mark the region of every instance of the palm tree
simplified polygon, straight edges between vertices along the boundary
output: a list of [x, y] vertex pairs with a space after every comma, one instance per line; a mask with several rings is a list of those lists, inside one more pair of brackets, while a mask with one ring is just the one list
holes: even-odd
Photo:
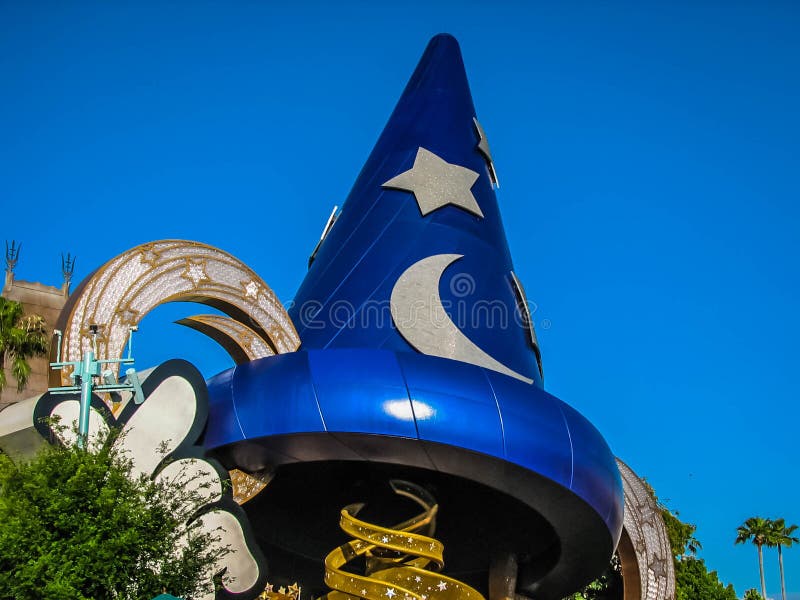
[[765, 584], [762, 546], [770, 544], [770, 540], [773, 533], [773, 525], [771, 519], [764, 519], [760, 517], [750, 517], [743, 524], [737, 528], [737, 536], [735, 540], [735, 544], [744, 543], [750, 540], [757, 547], [759, 563], [761, 590], [762, 597], [766, 598], [766, 588]]
[[779, 559], [781, 583], [782, 600], [786, 600], [786, 596], [784, 572], [782, 553], [782, 546], [790, 547], [795, 543], [800, 542], [800, 538], [791, 535], [798, 529], [797, 525], [786, 526], [784, 518], [774, 520], [772, 524], [773, 528], [769, 546], [777, 546]]
[[45, 321], [41, 316], [35, 315], [25, 316], [22, 304], [5, 298], [0, 297], [0, 393], [4, 389], [7, 383], [5, 374], [6, 360], [10, 360], [11, 373], [17, 383], [17, 390], [21, 392], [26, 386], [31, 370], [27, 359], [47, 354], [49, 347]]

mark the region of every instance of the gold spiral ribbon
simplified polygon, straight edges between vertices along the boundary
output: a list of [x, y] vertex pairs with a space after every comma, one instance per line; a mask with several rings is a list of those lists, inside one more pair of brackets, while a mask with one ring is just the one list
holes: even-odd
[[[443, 566], [443, 544], [433, 537], [438, 504], [426, 490], [412, 483], [393, 479], [390, 484], [394, 493], [411, 499], [423, 508], [423, 512], [392, 527], [382, 527], [360, 520], [355, 517], [364, 504], [353, 504], [341, 510], [340, 528], [355, 539], [340, 546], [325, 557], [325, 583], [332, 591], [322, 598], [331, 600], [484, 600], [482, 595], [472, 587], [438, 572]], [[364, 556], [366, 563], [365, 575], [361, 575], [344, 570], [345, 564]]]

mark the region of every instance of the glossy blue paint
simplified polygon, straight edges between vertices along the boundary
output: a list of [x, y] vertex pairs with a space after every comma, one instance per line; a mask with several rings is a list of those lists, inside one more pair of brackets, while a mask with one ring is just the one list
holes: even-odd
[[566, 422], [562, 415], [561, 407], [563, 403], [543, 392], [548, 401], [533, 400], [521, 381], [489, 371], [485, 371], [487, 378], [491, 385], [503, 419], [506, 460], [540, 473], [549, 473], [549, 477], [568, 487], [572, 487], [572, 446]]
[[[309, 370], [307, 353], [292, 353], [271, 357], [270, 361], [262, 360], [242, 364], [209, 380], [209, 390], [215, 390], [215, 399], [211, 403], [208, 429], [205, 438], [206, 447], [216, 447], [228, 443], [233, 439], [241, 440], [260, 437], [266, 435], [296, 434], [298, 424], [302, 423], [303, 431], [310, 432], [326, 431]], [[270, 407], [266, 412], [254, 411], [252, 407]]]
[[621, 478], [615, 462], [608, 463], [608, 454], [602, 449], [607, 447], [599, 431], [577, 411], [565, 403], [561, 403], [561, 409], [568, 427], [574, 456], [581, 459], [573, 461], [573, 472], [571, 489], [583, 497], [591, 497], [597, 499], [593, 506], [608, 523], [623, 518], [623, 503], [615, 502], [613, 498], [605, 494], [609, 482], [614, 481], [621, 485]]
[[[314, 451], [315, 460], [376, 460], [401, 461], [404, 455], [378, 456], [378, 449], [354, 447], [345, 434], [363, 434], [375, 437], [377, 445], [403, 439], [449, 447], [454, 455], [470, 456], [476, 453], [496, 458], [552, 480], [590, 505], [606, 525], [615, 543], [621, 532], [623, 497], [614, 457], [599, 432], [579, 413], [542, 389], [473, 365], [424, 355], [365, 349], [335, 350], [311, 350], [270, 357], [237, 366], [209, 381], [211, 414], [204, 445], [212, 449], [248, 442], [273, 444], [289, 463], [302, 458], [286, 448], [288, 438], [307, 439], [307, 434], [329, 433], [331, 447], [318, 446]], [[262, 451], [258, 443], [249, 450], [240, 450], [240, 455]], [[226, 415], [234, 412], [241, 427], [236, 427]], [[425, 466], [446, 471], [434, 461]], [[407, 464], [420, 464], [419, 456]]]
[[205, 435], [204, 442], [206, 446], [218, 444], [218, 440], [230, 439], [240, 436], [244, 439], [245, 435], [241, 427], [233, 402], [232, 383], [236, 370], [231, 369], [218, 374], [207, 381], [208, 388], [216, 390], [216, 401], [209, 405], [209, 422], [213, 423], [212, 432], [211, 438], [208, 431]]
[[498, 457], [505, 458], [503, 433], [500, 416], [494, 396], [482, 369], [464, 363], [418, 354], [398, 353], [397, 358], [405, 374], [409, 395], [414, 403], [415, 415], [421, 416], [417, 423], [421, 439], [450, 445]]
[[[535, 357], [520, 319], [516, 299], [508, 278], [513, 266], [486, 161], [477, 149], [478, 137], [473, 122], [474, 108], [458, 44], [450, 35], [439, 35], [431, 41], [341, 210], [341, 214], [322, 244], [289, 312], [298, 330], [304, 349], [339, 348], [383, 348], [401, 352], [416, 352], [394, 328], [389, 311], [389, 298], [397, 278], [415, 262], [438, 253], [459, 253], [465, 256], [445, 272], [439, 286], [442, 302], [457, 325], [478, 346], [505, 365], [542, 385]], [[418, 148], [424, 147], [449, 162], [469, 168], [480, 175], [471, 189], [485, 217], [480, 218], [456, 206], [445, 206], [423, 217], [412, 193], [381, 188], [381, 184], [412, 167]], [[454, 282], [462, 279], [471, 287], [467, 293], [457, 290]]]
[[417, 436], [411, 405], [400, 368], [390, 353], [381, 353], [360, 349], [331, 353], [309, 352], [310, 374], [327, 430], [333, 432], [355, 432], [412, 438]]
[[[622, 531], [623, 495], [615, 459], [599, 432], [575, 410], [543, 390], [536, 355], [521, 317], [510, 275], [513, 266], [487, 164], [477, 149], [479, 139], [473, 123], [474, 108], [457, 42], [443, 34], [430, 43], [336, 220], [320, 247], [289, 313], [302, 340], [301, 351], [239, 365], [209, 381], [211, 412], [205, 443], [229, 465], [253, 470], [303, 462], [351, 461], [420, 468], [449, 475], [441, 480], [482, 485], [524, 504], [532, 518], [547, 520], [558, 538], [549, 554], [555, 563], [547, 574], [519, 572], [521, 589], [533, 597], [556, 598], [606, 565]], [[390, 296], [399, 276], [418, 261], [439, 254], [463, 255], [443, 272], [438, 291], [443, 305], [459, 331], [496, 360], [534, 381], [530, 384], [472, 364], [420, 354], [397, 332], [390, 313]], [[382, 188], [382, 184], [410, 168], [420, 147], [480, 175], [471, 189], [484, 216], [479, 217], [457, 206], [445, 205], [423, 216], [413, 193]]]

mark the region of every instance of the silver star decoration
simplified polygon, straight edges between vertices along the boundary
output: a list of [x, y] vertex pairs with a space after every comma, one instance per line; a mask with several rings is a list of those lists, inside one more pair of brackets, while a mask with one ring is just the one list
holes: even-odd
[[152, 245], [149, 245], [142, 248], [140, 255], [140, 260], [143, 264], [147, 264], [152, 267], [155, 267], [160, 258], [160, 253], [153, 249]]
[[119, 312], [120, 321], [124, 324], [134, 325], [138, 323], [140, 319], [140, 313], [130, 307], [130, 305], [125, 306], [127, 307], [122, 308]]
[[474, 126], [478, 135], [479, 142], [478, 140], [477, 148], [486, 161], [492, 183], [497, 187], [500, 187], [496, 172], [487, 137], [482, 127], [476, 117], [473, 117]]
[[257, 299], [260, 289], [259, 285], [255, 281], [251, 281], [245, 285], [244, 284], [245, 296], [249, 298]]
[[205, 265], [201, 262], [195, 262], [188, 259], [186, 268], [180, 276], [192, 281], [195, 287], [197, 287], [200, 281], [209, 279], [208, 275], [205, 272]]
[[384, 543], [388, 543], [389, 541], [389, 537], [384, 535], [381, 539], [381, 542]]
[[651, 569], [656, 577], [662, 577], [666, 576], [666, 567], [664, 559], [654, 559], [651, 565]]
[[396, 594], [395, 590], [393, 588], [389, 588], [386, 592], [386, 596], [390, 598], [393, 598]]
[[479, 174], [465, 167], [449, 163], [427, 149], [419, 147], [412, 169], [404, 172], [385, 182], [381, 187], [396, 189], [413, 193], [423, 216], [449, 204], [459, 207], [482, 218], [483, 214], [471, 190]]
[[642, 525], [647, 525], [652, 529], [654, 529], [654, 519], [655, 515], [651, 512], [649, 512], [643, 516], [641, 520]]
[[447, 585], [445, 581], [440, 581], [437, 585], [437, 587], [439, 591], [443, 591], [447, 589]]

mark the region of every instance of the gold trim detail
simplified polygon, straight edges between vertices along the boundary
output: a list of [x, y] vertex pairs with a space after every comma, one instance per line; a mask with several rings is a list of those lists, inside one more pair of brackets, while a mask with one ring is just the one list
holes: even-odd
[[[391, 527], [382, 527], [359, 520], [355, 516], [364, 505], [358, 504], [347, 506], [341, 511], [340, 528], [354, 539], [333, 550], [325, 557], [325, 584], [333, 590], [323, 597], [329, 600], [352, 600], [359, 597], [368, 600], [447, 600], [484, 600], [482, 595], [472, 587], [438, 572], [443, 566], [443, 544], [433, 537], [438, 504], [425, 489], [410, 482], [394, 480], [390, 484], [395, 493], [413, 500], [423, 508], [423, 512], [404, 522]], [[345, 565], [360, 557], [366, 558], [365, 575], [360, 575], [344, 569]]]
[[617, 550], [623, 570], [624, 600], [673, 600], [675, 596], [675, 577], [672, 553], [668, 535], [658, 504], [649, 485], [635, 474], [624, 462], [617, 458], [617, 464], [622, 479], [624, 498], [624, 524], [623, 533]]
[[229, 471], [231, 481], [233, 499], [237, 504], [241, 505], [250, 500], [263, 490], [268, 484], [274, 475], [270, 472], [247, 473], [238, 469], [233, 469]]
[[268, 344], [252, 329], [245, 324], [223, 315], [206, 314], [187, 317], [176, 321], [176, 323], [198, 331], [217, 341], [228, 353], [237, 365], [276, 354]]
[[[300, 340], [288, 314], [273, 292], [253, 270], [233, 256], [219, 249], [198, 242], [179, 240], [160, 240], [132, 248], [106, 263], [82, 282], [58, 319], [63, 332], [62, 361], [77, 361], [92, 344], [88, 325], [99, 325], [98, 352], [104, 358], [117, 358], [123, 354], [130, 327], [135, 327], [155, 306], [174, 301], [196, 302], [216, 308], [244, 326], [238, 331], [252, 331], [263, 343], [257, 354], [292, 352], [299, 347]], [[62, 371], [61, 384], [69, 384], [68, 373]]]

